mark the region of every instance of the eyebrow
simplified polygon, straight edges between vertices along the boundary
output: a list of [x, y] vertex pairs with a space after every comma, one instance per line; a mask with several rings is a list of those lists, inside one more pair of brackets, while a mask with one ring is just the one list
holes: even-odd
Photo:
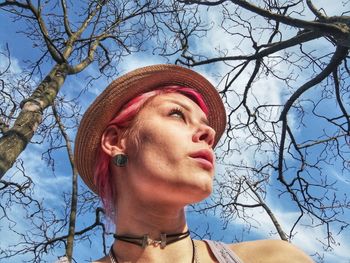
[[[190, 112], [191, 112], [191, 108], [187, 105], [183, 103], [176, 100], [170, 98], [166, 98], [167, 101], [171, 102], [180, 106], [186, 110]], [[206, 125], [210, 126], [207, 117], [201, 117], [200, 120], [200, 122], [206, 124]], [[195, 101], [194, 103], [196, 103]]]

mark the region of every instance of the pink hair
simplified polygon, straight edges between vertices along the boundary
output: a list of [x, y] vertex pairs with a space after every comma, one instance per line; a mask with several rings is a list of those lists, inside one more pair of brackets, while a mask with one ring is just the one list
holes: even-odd
[[[111, 125], [115, 125], [122, 129], [126, 130], [130, 128], [133, 120], [137, 114], [145, 105], [150, 99], [158, 95], [170, 93], [179, 93], [184, 95], [194, 101], [202, 110], [208, 116], [208, 108], [205, 103], [203, 97], [195, 90], [187, 87], [179, 86], [167, 86], [165, 87], [144, 93], [132, 99], [124, 105], [120, 112], [110, 121], [107, 127]], [[95, 166], [94, 177], [94, 182], [97, 187], [98, 191], [107, 215], [112, 220], [115, 213], [114, 201], [115, 189], [110, 172], [109, 166], [111, 157], [100, 148]]]

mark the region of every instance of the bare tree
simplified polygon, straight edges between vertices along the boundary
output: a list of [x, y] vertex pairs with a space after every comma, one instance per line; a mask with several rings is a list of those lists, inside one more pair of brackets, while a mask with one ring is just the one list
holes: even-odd
[[[15, 22], [25, 26], [21, 34], [27, 36], [35, 48], [37, 59], [30, 62], [25, 72], [8, 80], [8, 66], [0, 73], [0, 172], [1, 178], [12, 165], [16, 166], [15, 172], [0, 180], [1, 210], [0, 221], [20, 239], [19, 246], [1, 247], [0, 260], [9, 259], [24, 255], [29, 262], [44, 262], [47, 254], [65, 255], [74, 262], [73, 239], [92, 244], [95, 236], [101, 236], [103, 253], [106, 253], [106, 229], [102, 210], [98, 206], [95, 196], [82, 187], [77, 189], [74, 162], [71, 155], [71, 135], [79, 122], [80, 115], [79, 96], [82, 90], [76, 91], [77, 98], [67, 98], [59, 93], [68, 76], [82, 72], [90, 65], [98, 65], [101, 74], [111, 78], [118, 73], [118, 62], [131, 53], [142, 50], [147, 40], [155, 35], [153, 52], [184, 65], [208, 70], [219, 82], [220, 93], [227, 106], [228, 120], [226, 136], [218, 148], [219, 175], [215, 182], [217, 187], [211, 199], [192, 208], [197, 212], [215, 212], [222, 218], [224, 227], [237, 220], [243, 221], [247, 230], [261, 225], [260, 219], [253, 216], [253, 212], [259, 209], [265, 212], [275, 230], [273, 234], [284, 240], [292, 240], [301, 225], [320, 229], [326, 233], [320, 241], [326, 250], [337, 245], [337, 235], [349, 230], [349, 200], [338, 180], [349, 180], [349, 135], [350, 131], [349, 104], [349, 77], [348, 54], [350, 34], [350, 19], [346, 12], [331, 16], [317, 2], [296, 0], [278, 1], [266, 0], [252, 1], [234, 0], [204, 1], [191, 0], [175, 1], [166, 5], [161, 1], [81, 1], [78, 6], [64, 0], [33, 3], [29, 1], [0, 1], [1, 12], [7, 12]], [[34, 144], [48, 144], [42, 156], [55, 172], [56, 153], [62, 150], [68, 157], [72, 191], [62, 191], [63, 204], [58, 211], [44, 205], [42, 201], [33, 197], [34, 184], [22, 161], [18, 156], [30, 142]], [[288, 224], [280, 219], [271, 200], [276, 198], [297, 212]], [[25, 218], [32, 227], [22, 232], [16, 228], [16, 221], [9, 210], [15, 208], [25, 210]], [[212, 237], [210, 226], [203, 230], [194, 230], [197, 236]], [[2, 51], [10, 67], [10, 50], [6, 48]], [[81, 224], [83, 218], [92, 216], [94, 220]], [[350, 1], [343, 1], [343, 6], [347, 7]], [[246, 238], [233, 236], [238, 241]]]
[[[221, 146], [222, 154], [220, 160], [226, 172], [217, 181], [219, 188], [211, 201], [196, 207], [196, 211], [218, 210], [222, 218], [229, 222], [238, 217], [250, 224], [258, 224], [250, 214], [251, 209], [263, 208], [269, 216], [281, 239], [292, 239], [299, 225], [305, 224], [311, 227], [321, 227], [325, 233], [325, 241], [320, 240], [326, 249], [338, 245], [335, 236], [348, 228], [350, 221], [346, 215], [349, 211], [349, 200], [345, 191], [339, 192], [339, 187], [343, 180], [349, 180], [350, 156], [349, 76], [348, 53], [350, 46], [350, 28], [349, 1], [343, 1], [343, 8], [338, 15], [327, 15], [325, 7], [317, 6], [317, 1], [303, 1], [297, 0], [279, 1], [265, 0], [255, 1], [233, 0], [208, 1], [186, 0], [181, 2], [186, 6], [191, 6], [199, 9], [198, 18], [212, 25], [212, 29], [206, 32], [208, 36], [218, 30], [223, 41], [218, 40], [204, 51], [199, 43], [208, 43], [208, 38], [187, 35], [186, 44], [178, 63], [192, 67], [205, 67], [215, 71], [214, 66], [226, 70], [226, 74], [216, 75], [221, 80], [220, 91], [228, 109], [228, 126], [227, 135]], [[285, 201], [299, 211], [291, 226], [281, 226], [270, 207], [267, 194]], [[205, 17], [215, 12], [217, 16], [213, 19]], [[270, 91], [266, 88], [275, 85], [279, 88]], [[337, 175], [338, 179], [330, 174], [331, 169]], [[280, 101], [275, 100], [276, 95], [281, 97]], [[176, 30], [184, 32], [178, 25]]]
[[141, 46], [150, 36], [154, 35], [154, 17], [163, 5], [161, 1], [153, 0], [139, 2], [119, 1], [94, 1], [82, 2], [81, 10], [77, 11], [78, 19], [71, 19], [74, 6], [69, 7], [65, 0], [43, 3], [39, 1], [36, 6], [32, 1], [7, 1], [0, 3], [0, 8], [13, 14], [15, 20], [23, 19], [28, 28], [25, 33], [32, 40], [34, 45], [41, 50], [41, 57], [33, 65], [33, 71], [41, 72], [40, 66], [43, 60], [50, 59], [53, 65], [50, 71], [42, 80], [29, 96], [24, 98], [20, 104], [21, 109], [9, 128], [0, 139], [0, 176], [2, 177], [13, 164], [19, 155], [30, 141], [43, 118], [43, 113], [53, 102], [65, 81], [67, 76], [76, 74], [84, 70], [92, 63], [96, 61], [102, 73], [109, 75], [115, 74], [115, 69], [111, 66], [125, 55], [140, 50]]
[[[62, 150], [66, 152], [71, 168], [71, 177], [71, 190], [61, 189], [55, 198], [58, 204], [51, 204], [33, 193], [39, 190], [32, 180], [32, 174], [25, 170], [25, 165], [21, 159], [16, 160], [17, 169], [8, 178], [0, 180], [1, 206], [1, 223], [3, 236], [11, 235], [11, 239], [0, 247], [0, 260], [20, 260], [24, 262], [46, 262], [47, 255], [66, 256], [70, 262], [76, 262], [73, 256], [73, 249], [76, 241], [90, 243], [95, 236], [100, 234], [102, 241], [101, 246], [105, 254], [107, 250], [106, 240], [107, 234], [103, 210], [99, 206], [98, 198], [91, 192], [81, 187], [78, 194], [77, 174], [72, 156], [71, 140], [68, 134], [77, 128], [79, 116], [75, 102], [67, 101], [62, 97], [58, 97], [55, 103], [47, 113], [43, 125], [39, 129], [39, 134], [48, 141], [49, 146], [42, 155], [48, 164], [55, 168], [54, 161], [58, 152]], [[21, 216], [19, 221], [14, 211], [18, 211]], [[79, 228], [76, 227], [78, 217], [80, 221]], [[64, 126], [63, 122], [65, 122], [69, 127]], [[86, 216], [90, 220], [83, 220]], [[25, 230], [21, 229], [25, 225]]]

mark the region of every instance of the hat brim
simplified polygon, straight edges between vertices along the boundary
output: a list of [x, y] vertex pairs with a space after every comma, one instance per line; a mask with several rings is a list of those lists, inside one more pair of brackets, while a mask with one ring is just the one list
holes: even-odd
[[132, 71], [120, 77], [112, 82], [95, 100], [89, 107], [83, 116], [78, 130], [75, 142], [75, 163], [79, 173], [84, 182], [93, 192], [99, 193], [94, 183], [94, 171], [95, 163], [100, 146], [102, 135], [108, 124], [128, 101], [140, 94], [166, 86], [173, 85], [185, 86], [193, 89], [199, 92], [202, 96], [209, 110], [208, 116], [209, 124], [216, 132], [214, 147], [223, 133], [226, 125], [226, 115], [223, 103], [219, 94], [213, 85], [205, 78], [201, 75], [189, 69], [174, 65], [153, 65]]

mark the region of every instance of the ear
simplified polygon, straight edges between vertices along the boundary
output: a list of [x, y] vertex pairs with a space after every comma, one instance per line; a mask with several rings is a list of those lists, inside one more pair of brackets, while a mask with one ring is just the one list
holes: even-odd
[[118, 154], [125, 153], [126, 149], [126, 139], [122, 137], [122, 133], [120, 129], [116, 126], [114, 125], [109, 125], [105, 130], [102, 136], [101, 141], [101, 146], [104, 152], [110, 156], [114, 156]]

